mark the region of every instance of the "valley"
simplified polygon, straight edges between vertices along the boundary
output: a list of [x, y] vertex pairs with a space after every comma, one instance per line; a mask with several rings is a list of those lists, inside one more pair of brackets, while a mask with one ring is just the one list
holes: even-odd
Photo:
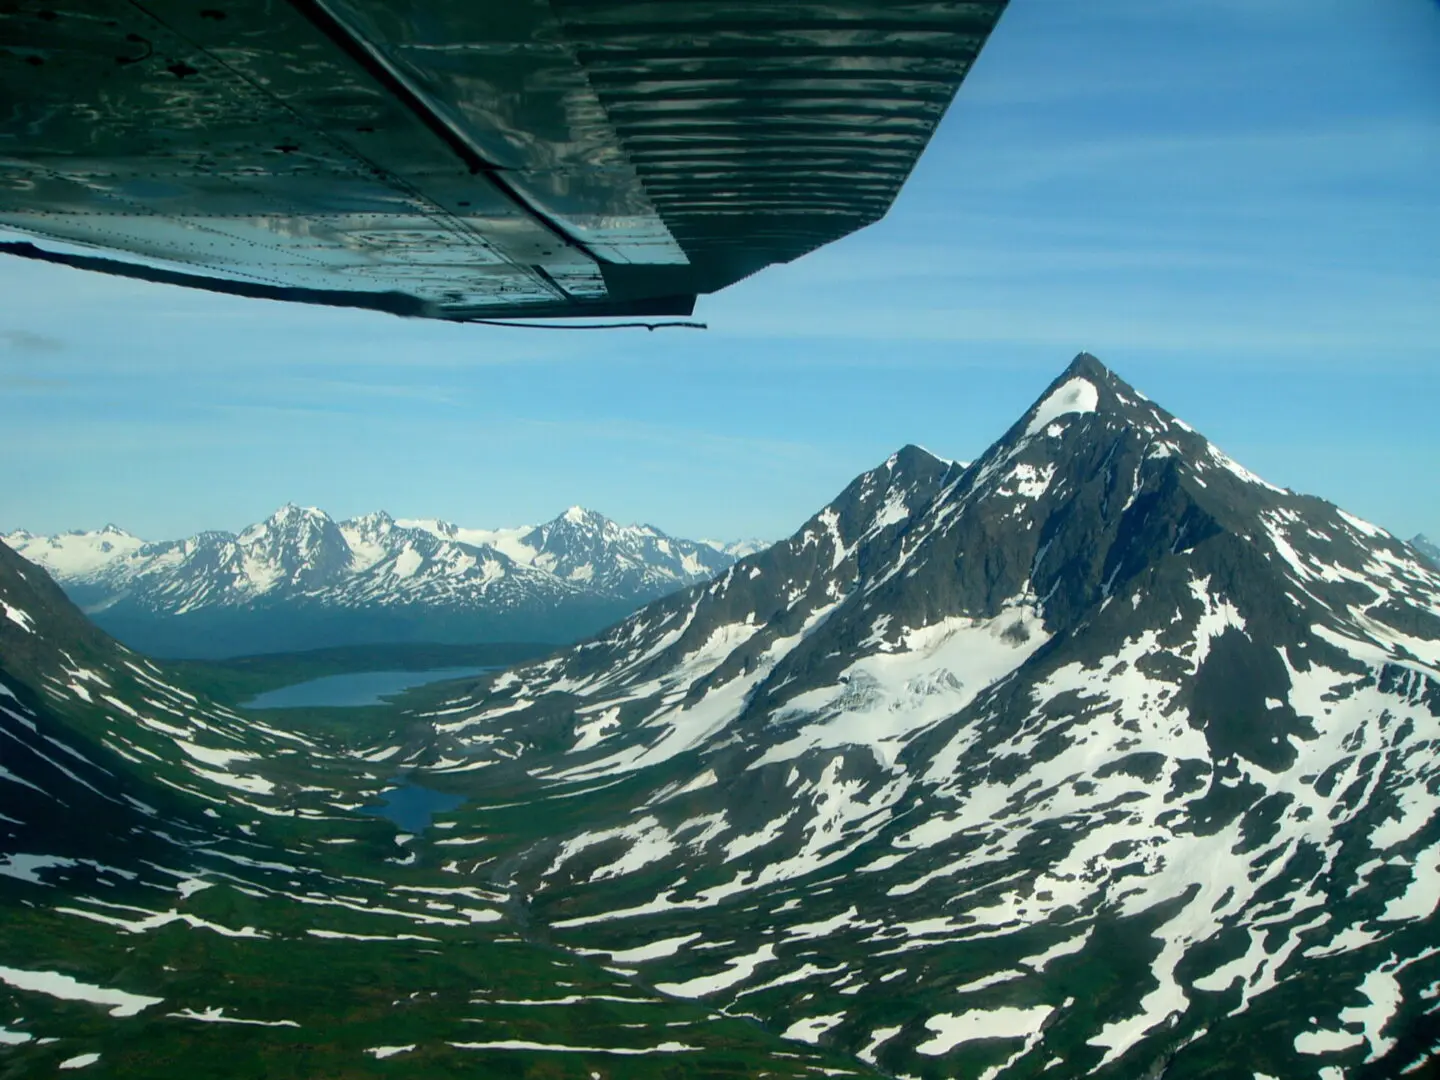
[[540, 658], [554, 650], [551, 645], [516, 643], [475, 644], [393, 643], [317, 649], [291, 653], [268, 653], [224, 659], [170, 661], [167, 665], [188, 687], [200, 689], [219, 703], [235, 706], [260, 695], [324, 678], [378, 672], [427, 673], [443, 669], [475, 667], [504, 668], [525, 660]]

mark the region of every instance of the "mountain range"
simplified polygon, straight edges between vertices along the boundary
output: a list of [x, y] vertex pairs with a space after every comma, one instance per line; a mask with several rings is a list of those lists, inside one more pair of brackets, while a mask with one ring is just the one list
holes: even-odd
[[40, 537], [21, 530], [2, 537], [11, 548], [45, 567], [98, 624], [131, 646], [151, 654], [178, 657], [220, 656], [383, 641], [570, 641], [608, 625], [653, 598], [711, 577], [757, 546], [675, 539], [650, 526], [622, 526], [594, 512], [576, 506], [540, 526], [492, 530], [470, 529], [437, 520], [396, 520], [384, 511], [338, 522], [319, 509], [288, 505], [239, 533], [207, 532], [179, 541], [146, 542], [115, 527]]
[[[908, 446], [859, 477], [791, 537], [544, 660], [418, 692], [381, 728], [326, 738], [205, 701], [164, 669], [110, 644], [31, 566], [0, 550], [0, 732], [3, 736], [0, 973], [17, 1004], [5, 1036], [20, 1071], [88, 1058], [118, 1075], [249, 1075], [778, 1076], [1342, 1080], [1434, 1075], [1440, 1044], [1440, 575], [1406, 543], [1329, 503], [1268, 484], [1084, 353], [991, 448], [967, 467]], [[397, 774], [453, 796], [425, 830], [399, 833], [364, 813]]]

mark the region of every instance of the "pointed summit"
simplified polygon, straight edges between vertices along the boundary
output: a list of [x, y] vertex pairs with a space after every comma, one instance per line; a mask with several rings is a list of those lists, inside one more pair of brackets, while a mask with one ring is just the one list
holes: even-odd
[[1113, 374], [1109, 368], [1094, 355], [1086, 351], [1081, 351], [1071, 362], [1062, 374], [1061, 378], [1074, 377], [1082, 377], [1091, 378], [1103, 381], [1109, 379]]
[[1154, 432], [1168, 429], [1176, 421], [1172, 415], [1155, 405], [1091, 353], [1079, 353], [1007, 434], [1005, 441], [1019, 437], [1030, 437], [1043, 433], [1052, 437], [1060, 436], [1075, 417], [1095, 413], [1114, 418], [1116, 427], [1132, 425]]
[[1165, 461], [1197, 480], [1198, 489], [1208, 485], [1208, 476], [1219, 470], [1227, 474], [1226, 484], [1238, 480], [1282, 495], [1285, 491], [1242, 467], [1189, 425], [1146, 397], [1091, 354], [1081, 352], [1020, 419], [976, 461], [979, 488], [989, 481], [1004, 486], [1006, 476], [1062, 472], [1100, 468], [1101, 462], [1114, 479], [1115, 454], [1124, 446], [1126, 454], [1137, 454], [1144, 467], [1133, 471], [1135, 483]]
[[305, 519], [331, 520], [328, 514], [320, 508], [311, 506], [301, 506], [288, 501], [269, 516], [266, 522], [275, 524]]
[[271, 513], [263, 522], [251, 525], [239, 534], [243, 537], [256, 537], [270, 530], [292, 526], [303, 517], [303, 511], [299, 506], [292, 502], [287, 501]]
[[920, 468], [928, 468], [938, 464], [945, 466], [953, 464], [952, 460], [943, 457], [917, 444], [905, 444], [886, 461], [886, 467], [910, 471]]
[[1084, 391], [1081, 397], [1094, 403], [1095, 408], [1110, 407], [1140, 397], [1134, 390], [1094, 355], [1087, 352], [1081, 352], [1067, 365], [1038, 398], [1027, 416], [1064, 389], [1089, 386], [1094, 392]]

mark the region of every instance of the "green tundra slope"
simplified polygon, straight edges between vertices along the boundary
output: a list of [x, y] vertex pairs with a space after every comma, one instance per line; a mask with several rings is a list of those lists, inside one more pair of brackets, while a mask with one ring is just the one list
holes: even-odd
[[723, 1017], [702, 1005], [665, 998], [594, 960], [534, 939], [505, 889], [416, 857], [405, 834], [359, 808], [376, 802], [395, 766], [359, 759], [343, 747], [216, 704], [92, 628], [41, 571], [0, 547], [0, 1003], [0, 1076], [42, 1076], [84, 1066], [92, 1076], [269, 1078], [373, 1075], [591, 1077], [814, 1075], [815, 1068], [863, 1072], [830, 1053], [795, 1048], [744, 1019]]

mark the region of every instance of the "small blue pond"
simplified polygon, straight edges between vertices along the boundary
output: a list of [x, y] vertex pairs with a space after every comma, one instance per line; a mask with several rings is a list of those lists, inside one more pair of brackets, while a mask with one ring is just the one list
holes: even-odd
[[392, 783], [400, 785], [384, 792], [382, 805], [364, 808], [362, 812], [369, 815], [386, 817], [403, 831], [419, 834], [429, 826], [434, 814], [456, 809], [466, 801], [463, 797], [435, 791], [410, 782], [403, 775], [392, 779]]
[[493, 667], [461, 667], [419, 671], [373, 671], [326, 676], [265, 692], [244, 704], [245, 709], [268, 709], [319, 707], [355, 707], [381, 704], [385, 698], [411, 688], [433, 682], [473, 675], [497, 669]]

